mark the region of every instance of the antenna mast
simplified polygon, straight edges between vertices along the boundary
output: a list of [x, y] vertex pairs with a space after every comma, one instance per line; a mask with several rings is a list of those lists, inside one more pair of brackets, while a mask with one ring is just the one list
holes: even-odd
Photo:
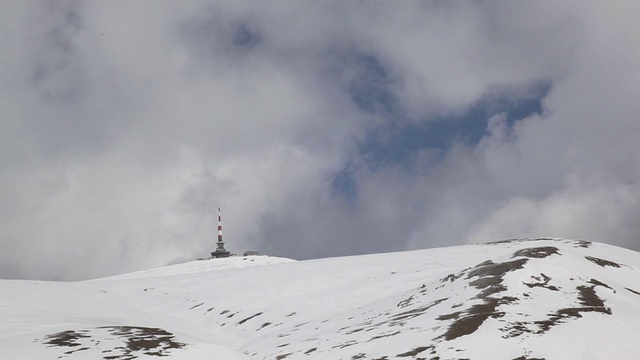
[[224, 248], [224, 243], [222, 235], [221, 209], [219, 206], [218, 211], [218, 237], [216, 245], [216, 250], [210, 254], [214, 258], [220, 258], [229, 257], [231, 253]]

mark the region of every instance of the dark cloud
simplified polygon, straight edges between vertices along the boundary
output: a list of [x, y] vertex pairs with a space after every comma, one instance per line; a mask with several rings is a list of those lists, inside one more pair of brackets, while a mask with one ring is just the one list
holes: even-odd
[[304, 258], [402, 250], [526, 236], [561, 236], [608, 242], [640, 250], [635, 236], [640, 208], [640, 164], [636, 158], [640, 141], [638, 94], [640, 49], [635, 18], [639, 5], [628, 3], [589, 4], [546, 2], [543, 6], [508, 2], [357, 3], [319, 2], [296, 4], [220, 1], [105, 3], [35, 1], [0, 5], [0, 78], [0, 100], [1, 230], [0, 278], [78, 279], [99, 276], [205, 256], [215, 241], [215, 209], [222, 205], [227, 243], [232, 251], [256, 250], [274, 255]]

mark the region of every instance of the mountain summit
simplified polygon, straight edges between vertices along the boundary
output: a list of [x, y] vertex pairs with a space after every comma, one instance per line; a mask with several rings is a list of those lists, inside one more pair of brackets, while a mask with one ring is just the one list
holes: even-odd
[[236, 257], [198, 261], [83, 282], [0, 281], [0, 359], [94, 359], [119, 360], [168, 358], [173, 359], [386, 359], [636, 359], [640, 348], [640, 253], [605, 244], [562, 239], [539, 238], [394, 253], [300, 261], [266, 256]]

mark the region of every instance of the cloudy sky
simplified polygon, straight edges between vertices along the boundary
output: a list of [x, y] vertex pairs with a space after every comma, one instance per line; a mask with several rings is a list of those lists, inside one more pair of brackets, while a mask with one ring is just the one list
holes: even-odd
[[147, 1], [17, 1], [0, 3], [0, 278], [83, 279], [204, 257], [215, 247], [217, 206], [222, 206], [226, 247], [237, 254], [247, 250], [299, 259], [417, 249], [522, 237], [547, 236], [593, 240], [640, 250], [640, 49], [640, 2], [626, 1], [409, 1], [405, 2], [361, 1]]

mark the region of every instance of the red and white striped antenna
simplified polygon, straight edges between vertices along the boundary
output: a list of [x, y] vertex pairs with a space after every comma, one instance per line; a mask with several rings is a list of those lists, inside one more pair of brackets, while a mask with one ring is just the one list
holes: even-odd
[[221, 213], [221, 209], [219, 206], [218, 211], [218, 243], [224, 242], [223, 241], [222, 234], [222, 230]]
[[222, 233], [221, 209], [221, 208], [219, 206], [218, 211], [218, 237], [216, 245], [216, 250], [210, 254], [214, 258], [219, 258], [228, 257], [230, 256], [230, 252], [225, 249], [224, 244]]

